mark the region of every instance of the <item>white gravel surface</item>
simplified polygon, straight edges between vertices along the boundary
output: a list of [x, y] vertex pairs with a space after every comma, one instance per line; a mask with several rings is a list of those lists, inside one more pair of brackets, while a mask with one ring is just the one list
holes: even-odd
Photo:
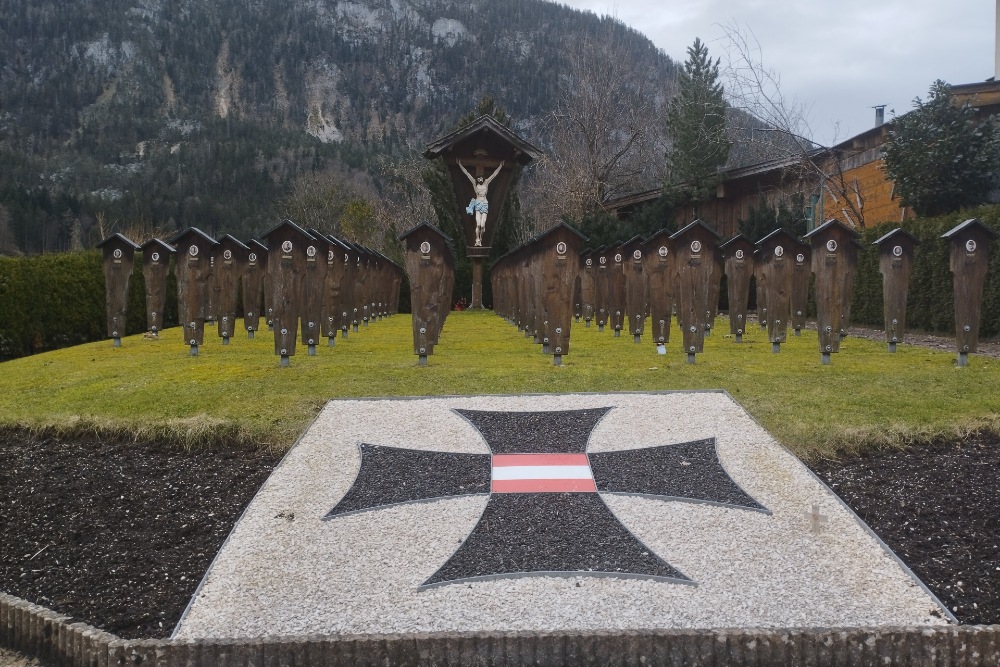
[[[947, 623], [940, 606], [833, 495], [724, 392], [649, 394], [595, 394], [332, 401], [263, 486], [216, 559], [174, 635], [179, 638], [254, 637], [272, 635], [397, 633], [459, 631], [773, 627], [838, 627], [936, 625]], [[417, 503], [322, 520], [351, 487], [360, 465], [358, 443], [450, 452], [490, 453], [479, 433], [452, 409], [550, 411], [614, 406], [593, 431], [588, 452], [614, 451], [716, 437], [719, 457], [732, 479], [773, 514], [702, 504], [603, 494], [603, 499], [620, 521], [659, 556], [692, 579], [696, 586], [636, 579], [532, 576], [417, 589], [446, 561], [475, 526], [489, 498], [481, 496]], [[828, 519], [818, 534], [812, 530], [807, 515], [815, 504]]]

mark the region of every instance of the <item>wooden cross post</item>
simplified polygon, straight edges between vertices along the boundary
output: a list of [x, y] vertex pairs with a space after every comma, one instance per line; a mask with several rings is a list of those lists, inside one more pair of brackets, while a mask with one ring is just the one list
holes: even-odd
[[813, 504], [810, 511], [806, 512], [805, 516], [809, 520], [810, 528], [813, 533], [818, 534], [823, 531], [823, 526], [828, 523], [828, 517], [820, 513], [820, 508], [818, 504]]

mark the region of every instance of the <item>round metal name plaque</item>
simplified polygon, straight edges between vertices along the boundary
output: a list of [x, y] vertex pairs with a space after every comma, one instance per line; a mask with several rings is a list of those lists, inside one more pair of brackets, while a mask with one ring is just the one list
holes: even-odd
[[556, 250], [557, 254], [561, 255], [565, 255], [567, 252], [567, 243], [559, 241], [556, 246]]
[[317, 249], [313, 246], [308, 246], [306, 252], [307, 256], [311, 258], [315, 257], [317, 253]]
[[225, 250], [223, 254], [224, 259], [227, 260], [231, 260], [232, 258], [232, 252], [229, 250]]
[[642, 254], [640, 250], [636, 249], [633, 253], [633, 256], [634, 260], [641, 260], [642, 256]]
[[745, 252], [742, 250], [737, 250], [735, 254], [735, 258], [738, 260], [743, 260], [745, 257]]
[[431, 250], [431, 245], [428, 241], [423, 241], [420, 245], [419, 249], [422, 254], [429, 254]]
[[614, 261], [617, 263], [621, 263], [622, 259], [622, 255], [619, 253], [617, 253], [614, 258]]
[[970, 239], [966, 242], [965, 247], [967, 252], [972, 253], [976, 251], [977, 245], [975, 240]]
[[256, 253], [250, 253], [249, 257], [248, 258], [250, 262], [255, 262], [257, 261], [257, 257]]
[[607, 262], [607, 258], [605, 257], [600, 257], [599, 261], [601, 265], [605, 265]]
[[335, 257], [334, 252], [330, 249], [327, 256], [328, 262], [333, 262]]
[[586, 266], [592, 266], [593, 262], [594, 261], [590, 258], [589, 257], [586, 261]]
[[835, 240], [832, 239], [827, 241], [826, 246], [827, 251], [832, 252], [836, 252], [838, 245]]
[[796, 260], [798, 263], [802, 263], [806, 260], [804, 254], [800, 253], [796, 255]]
[[196, 257], [199, 253], [199, 249], [197, 245], [191, 245], [188, 252], [191, 257]]
[[668, 255], [669, 250], [668, 250], [667, 246], [661, 246], [658, 251], [659, 256], [663, 258], [667, 257]]
[[158, 252], [154, 252], [151, 256], [151, 260], [154, 262], [158, 262], [160, 257], [160, 256]]
[[903, 253], [903, 249], [901, 245], [897, 245], [893, 247], [892, 252], [893, 256], [897, 257], [901, 257]]
[[700, 253], [702, 249], [702, 244], [700, 241], [696, 240], [691, 242], [690, 248], [693, 253]]
[[121, 259], [123, 255], [121, 249], [115, 249], [113, 252], [113, 257], [116, 259]]
[[775, 247], [774, 252], [775, 257], [782, 257], [784, 253], [784, 248], [780, 245]]
[[283, 252], [288, 253], [292, 252], [293, 245], [291, 241], [290, 241], [285, 240], [282, 244], [281, 248]]

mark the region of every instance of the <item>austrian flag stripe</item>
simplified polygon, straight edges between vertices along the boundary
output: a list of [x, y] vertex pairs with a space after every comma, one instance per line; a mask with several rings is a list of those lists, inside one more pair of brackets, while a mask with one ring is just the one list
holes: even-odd
[[492, 456], [492, 493], [541, 493], [564, 492], [596, 492], [597, 490], [587, 455], [581, 454], [505, 454]]

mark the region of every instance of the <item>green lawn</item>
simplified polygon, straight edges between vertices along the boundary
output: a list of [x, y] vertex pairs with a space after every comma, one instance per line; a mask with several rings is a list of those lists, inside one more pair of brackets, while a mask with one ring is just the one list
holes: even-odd
[[848, 337], [830, 366], [822, 366], [814, 331], [785, 343], [780, 354], [773, 354], [763, 332], [754, 327], [738, 346], [728, 334], [728, 321], [722, 318], [695, 365], [686, 364], [676, 326], [666, 356], [656, 354], [653, 345], [574, 324], [571, 351], [559, 368], [522, 334], [491, 312], [453, 312], [428, 367], [419, 367], [412, 352], [409, 315], [399, 315], [373, 324], [330, 349], [323, 342], [316, 357], [308, 357], [303, 346], [288, 368], [279, 368], [271, 335], [262, 331], [253, 342], [241, 334], [228, 346], [223, 346], [210, 326], [200, 356], [191, 358], [177, 328], [164, 331], [158, 341], [129, 336], [117, 350], [109, 340], [0, 363], [0, 426], [69, 434], [96, 431], [119, 437], [156, 438], [193, 445], [229, 440], [286, 449], [312, 420], [327, 399], [342, 397], [725, 389], [780, 440], [804, 457], [840, 448], [903, 442], [997, 426], [1000, 409], [1000, 360], [972, 355], [969, 367], [956, 368], [954, 354], [901, 345], [897, 354], [888, 354], [883, 344]]

